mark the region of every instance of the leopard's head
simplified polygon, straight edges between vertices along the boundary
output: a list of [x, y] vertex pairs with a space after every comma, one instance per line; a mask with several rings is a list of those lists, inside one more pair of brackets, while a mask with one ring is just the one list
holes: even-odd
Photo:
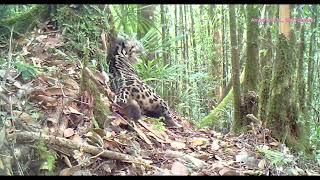
[[138, 58], [144, 51], [144, 49], [141, 43], [135, 39], [133, 38], [128, 37], [118, 36], [116, 40], [117, 53], [126, 56], [131, 64], [134, 64], [138, 62]]

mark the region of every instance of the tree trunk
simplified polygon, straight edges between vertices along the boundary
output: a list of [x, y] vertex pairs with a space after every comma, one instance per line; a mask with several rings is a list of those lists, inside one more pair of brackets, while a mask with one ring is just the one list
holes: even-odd
[[[314, 44], [315, 30], [311, 35], [310, 39], [309, 52], [308, 67], [308, 71], [307, 88], [308, 92], [307, 97], [307, 102], [309, 106], [312, 104], [313, 98], [313, 81], [314, 75], [313, 77], [314, 67], [313, 63], [314, 61]], [[317, 13], [316, 9], [316, 5], [312, 5], [312, 11], [315, 13], [313, 17], [314, 21], [312, 22], [311, 27], [310, 29], [313, 30], [315, 29], [318, 16], [317, 18], [318, 11]]]
[[261, 75], [260, 87], [259, 96], [259, 116], [260, 120], [265, 121], [267, 120], [267, 106], [270, 95], [270, 84], [272, 73], [272, 69], [271, 65], [272, 59], [272, 54], [273, 54], [271, 45], [272, 43], [270, 26], [265, 34], [263, 39], [265, 39], [264, 48], [266, 49], [266, 53], [262, 54], [260, 63]]
[[[258, 39], [257, 39], [259, 35], [258, 28], [258, 23], [252, 22], [252, 18], [258, 17], [258, 8], [253, 5], [247, 5], [247, 54], [246, 52], [247, 56], [245, 67], [246, 67], [246, 72], [244, 82], [244, 93], [251, 91], [257, 92], [258, 84], [259, 60]], [[257, 112], [253, 113], [256, 115]]]
[[37, 23], [42, 22], [50, 17], [49, 9], [49, 5], [34, 5], [30, 10], [26, 12], [16, 16], [4, 19], [0, 19], [0, 31], [2, 35], [10, 37], [11, 27], [14, 26], [13, 37], [19, 36], [22, 34], [27, 32], [37, 25]]
[[[222, 53], [223, 59], [223, 75], [222, 80], [223, 78], [222, 82], [224, 83], [222, 83], [223, 89], [225, 89], [227, 85], [227, 74], [226, 70], [227, 62], [227, 57], [225, 45], [226, 44], [225, 39], [226, 39], [225, 36], [226, 32], [225, 34], [225, 20], [224, 7], [222, 4], [222, 15], [221, 13], [222, 19], [222, 42], [223, 42], [222, 46], [222, 50], [223, 54]], [[223, 96], [225, 96], [224, 94]]]
[[300, 38], [299, 53], [298, 51], [299, 55], [298, 64], [297, 73], [296, 86], [297, 84], [296, 90], [297, 94], [296, 96], [298, 99], [298, 103], [299, 109], [304, 115], [305, 111], [305, 106], [306, 92], [305, 87], [306, 89], [304, 77], [305, 72], [304, 67], [304, 51], [305, 47], [304, 30], [304, 26], [302, 23], [301, 28]]
[[166, 24], [166, 20], [165, 17], [166, 17], [164, 9], [164, 5], [162, 3], [160, 6], [161, 26], [162, 34], [161, 32], [162, 42], [162, 46], [163, 62], [164, 64], [168, 64], [168, 58], [166, 50], [167, 52], [167, 50], [164, 45], [165, 44], [166, 34], [167, 28]]
[[[270, 84], [271, 94], [268, 106], [268, 112], [267, 125], [271, 131], [273, 136], [280, 141], [285, 142], [288, 146], [293, 148], [296, 150], [300, 150], [304, 151], [306, 147], [307, 143], [306, 139], [304, 138], [304, 134], [303, 130], [298, 122], [298, 108], [295, 101], [293, 87], [294, 61], [290, 58], [292, 57], [291, 50], [288, 40], [290, 37], [288, 33], [290, 30], [288, 22], [280, 22], [280, 33], [277, 47], [276, 56], [275, 62], [274, 62], [272, 79]], [[290, 18], [290, 12], [289, 5], [280, 5], [280, 19]]]
[[189, 5], [190, 9], [191, 26], [191, 31], [192, 45], [194, 54], [195, 70], [196, 72], [198, 68], [197, 65], [198, 67], [197, 56], [197, 49], [195, 35], [195, 31], [194, 16], [193, 12], [192, 5]]
[[232, 78], [234, 94], [233, 104], [234, 106], [234, 114], [233, 127], [233, 131], [238, 132], [242, 126], [241, 109], [241, 102], [240, 81], [240, 70], [238, 53], [237, 48], [236, 26], [235, 15], [235, 5], [229, 5], [229, 10], [230, 30], [230, 36], [232, 52]]

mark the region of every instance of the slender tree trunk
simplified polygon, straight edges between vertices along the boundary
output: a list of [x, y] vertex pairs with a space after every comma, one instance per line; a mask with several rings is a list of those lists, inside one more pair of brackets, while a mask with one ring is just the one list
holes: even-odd
[[227, 67], [225, 66], [229, 66], [227, 64], [227, 57], [225, 45], [226, 41], [224, 40], [226, 39], [225, 36], [225, 13], [224, 15], [225, 10], [223, 4], [222, 7], [222, 37], [223, 45], [222, 43], [223, 59], [223, 82], [222, 80], [223, 84], [223, 89], [225, 89], [227, 85], [227, 70], [226, 72]]
[[[175, 38], [177, 38], [178, 34], [178, 20], [177, 16], [178, 18], [177, 10], [177, 8], [178, 10], [177, 5], [175, 5], [174, 10], [175, 17], [174, 18], [175, 34]], [[174, 55], [175, 57], [175, 61], [179, 62], [178, 61], [178, 43], [179, 42], [175, 41], [175, 51]]]
[[[309, 51], [308, 68], [308, 73], [307, 88], [308, 92], [307, 97], [307, 102], [309, 106], [312, 104], [313, 98], [313, 81], [314, 75], [313, 77], [314, 67], [313, 63], [314, 61], [314, 41], [315, 33], [314, 31], [311, 35], [310, 40]], [[318, 17], [317, 16], [318, 12], [316, 12], [316, 5], [312, 5], [312, 11], [317, 14], [313, 15], [313, 17], [314, 21], [312, 22], [311, 27], [310, 29], [313, 30], [315, 29], [316, 23]]]
[[235, 5], [229, 5], [229, 9], [230, 29], [230, 36], [231, 40], [232, 54], [231, 53], [232, 59], [232, 78], [234, 93], [234, 101], [233, 99], [234, 110], [233, 131], [238, 132], [242, 125], [241, 110], [241, 102], [240, 81], [240, 72], [239, 59], [237, 49], [236, 25], [235, 16]]
[[164, 46], [166, 37], [167, 26], [166, 25], [166, 21], [165, 17], [166, 17], [164, 9], [164, 5], [162, 3], [160, 6], [161, 25], [162, 34], [162, 43], [163, 47], [162, 48], [163, 54], [162, 58], [163, 56], [163, 62], [164, 64], [168, 64], [168, 61], [167, 50]]
[[262, 121], [266, 121], [267, 119], [267, 106], [270, 95], [270, 84], [272, 73], [272, 69], [271, 65], [272, 59], [272, 54], [273, 54], [271, 45], [272, 43], [270, 27], [268, 27], [268, 29], [264, 36], [265, 42], [263, 43], [266, 50], [266, 53], [261, 56], [261, 62], [260, 66], [261, 72], [261, 76], [259, 97], [259, 117]]
[[249, 91], [257, 91], [257, 80], [259, 69], [259, 63], [258, 65], [259, 60], [258, 39], [257, 39], [259, 34], [258, 29], [258, 23], [255, 23], [251, 21], [252, 18], [257, 17], [258, 17], [258, 11], [257, 7], [254, 7], [254, 5], [247, 5], [247, 53], [246, 66], [246, 70], [244, 82], [244, 87], [245, 93]]
[[189, 5], [190, 9], [191, 26], [191, 31], [192, 45], [194, 54], [195, 70], [196, 72], [198, 68], [197, 65], [198, 67], [197, 54], [197, 48], [196, 44], [195, 31], [194, 16], [193, 12], [192, 5]]
[[189, 58], [188, 51], [189, 53], [188, 40], [189, 40], [188, 35], [188, 31], [189, 27], [187, 19], [187, 5], [183, 5], [184, 14], [183, 19], [184, 17], [184, 30], [185, 38], [184, 45], [185, 49], [184, 51], [186, 60], [185, 58], [185, 60], [187, 68], [186, 69], [187, 75], [188, 77], [189, 65]]
[[304, 30], [304, 26], [302, 23], [301, 28], [300, 36], [299, 55], [297, 73], [297, 78], [296, 83], [297, 85], [296, 90], [298, 99], [298, 103], [299, 109], [304, 115], [305, 112], [305, 102], [306, 94], [305, 87], [306, 89], [304, 77], [305, 72], [304, 67], [304, 53], [305, 47]]

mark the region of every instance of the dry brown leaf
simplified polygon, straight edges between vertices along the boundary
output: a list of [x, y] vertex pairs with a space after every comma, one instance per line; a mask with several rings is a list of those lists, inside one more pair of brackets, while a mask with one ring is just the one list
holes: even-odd
[[74, 80], [70, 78], [66, 79], [64, 82], [65, 86], [71, 89], [78, 91], [80, 88], [79, 89], [79, 84]]
[[39, 99], [38, 100], [43, 102], [46, 106], [56, 106], [58, 102], [59, 101], [55, 98], [48, 96], [43, 95], [39, 95], [35, 97], [35, 99]]
[[[74, 134], [71, 138], [71, 140], [78, 143], [82, 143], [83, 139], [81, 138], [79, 134], [75, 133], [77, 134]], [[69, 127], [69, 129], [70, 129], [70, 128]]]
[[158, 138], [157, 136], [150, 132], [148, 132], [147, 135], [151, 136], [156, 139], [159, 143], [170, 143], [163, 140]]
[[182, 163], [178, 161], [175, 161], [172, 165], [171, 169], [171, 173], [174, 175], [187, 176], [189, 174], [188, 171], [187, 167]]
[[28, 125], [31, 125], [33, 123], [33, 119], [32, 116], [27, 113], [16, 110], [13, 110], [12, 113], [16, 116], [18, 117]]
[[192, 140], [191, 141], [191, 146], [194, 147], [200, 146], [206, 144], [208, 141], [208, 139], [204, 138], [196, 138]]
[[23, 88], [22, 87], [20, 82], [16, 81], [12, 84], [19, 89]]
[[222, 176], [239, 176], [240, 174], [235, 170], [233, 170], [227, 167], [222, 168], [219, 172], [219, 174]]
[[186, 146], [186, 144], [182, 142], [174, 141], [173, 140], [170, 144], [172, 148], [173, 147], [175, 149], [184, 149]]
[[46, 60], [46, 65], [49, 66], [53, 66], [64, 65], [65, 63], [65, 61], [63, 60], [48, 60], [47, 62]]
[[279, 142], [275, 142], [277, 141], [269, 143], [270, 146], [275, 146], [275, 147], [279, 146]]
[[56, 36], [51, 36], [46, 39], [46, 42], [44, 46], [45, 49], [58, 47], [62, 45], [62, 44], [64, 42], [60, 41], [60, 37], [59, 34], [54, 35]]
[[123, 120], [120, 116], [116, 115], [118, 116], [115, 116], [115, 119], [110, 123], [114, 126], [119, 126], [121, 124], [127, 125], [127, 122]]
[[70, 176], [75, 175], [73, 174], [82, 168], [79, 166], [74, 166], [70, 168], [66, 168], [62, 170], [61, 169], [60, 175], [63, 176]]
[[48, 88], [45, 90], [46, 94], [47, 92], [49, 96], [62, 96], [63, 94], [67, 96], [76, 97], [76, 92], [66, 88], [54, 87], [50, 87], [52, 88]]
[[137, 121], [141, 124], [141, 125], [152, 133], [160, 139], [162, 140], [166, 140], [165, 139], [159, 131], [155, 130], [147, 125], [148, 124], [140, 120]]
[[143, 131], [138, 128], [134, 122], [133, 123], [133, 127], [134, 129], [138, 134], [146, 143], [151, 145], [152, 143], [146, 136], [143, 132]]
[[74, 114], [83, 115], [83, 113], [81, 113], [77, 110], [74, 108], [70, 106], [68, 108], [69, 112]]
[[73, 134], [74, 136], [74, 130], [72, 128], [68, 128], [64, 130], [64, 137], [66, 137], [67, 138], [72, 136]]
[[43, 95], [48, 96], [48, 95], [47, 91], [46, 93], [44, 89], [35, 89], [31, 90], [28, 94], [30, 97], [31, 98], [39, 95]]
[[39, 78], [47, 83], [52, 86], [55, 85], [58, 80], [52, 77], [51, 77], [43, 74], [39, 76]]

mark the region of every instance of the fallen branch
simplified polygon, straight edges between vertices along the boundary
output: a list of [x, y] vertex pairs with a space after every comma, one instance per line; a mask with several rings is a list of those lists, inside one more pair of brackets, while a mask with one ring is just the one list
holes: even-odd
[[98, 154], [102, 157], [127, 162], [139, 164], [159, 170], [157, 167], [150, 165], [150, 162], [146, 160], [137, 158], [130, 155], [125, 154], [108, 150], [103, 150], [100, 148], [90, 145], [82, 143], [78, 143], [68, 139], [63, 138], [50, 135], [46, 135], [42, 133], [25, 131], [17, 131], [7, 136], [9, 140], [15, 140], [15, 139], [19, 142], [31, 142], [39, 140], [43, 140], [46, 144], [59, 146], [59, 147], [63, 148], [67, 148], [76, 150], [80, 150], [80, 149], [87, 153], [93, 154], [94, 155], [98, 155]]

